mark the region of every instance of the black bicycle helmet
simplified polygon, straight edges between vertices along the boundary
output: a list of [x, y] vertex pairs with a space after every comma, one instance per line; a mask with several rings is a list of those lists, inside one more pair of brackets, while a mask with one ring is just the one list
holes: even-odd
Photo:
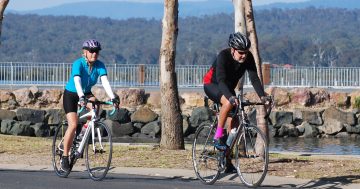
[[250, 49], [249, 48], [251, 47], [251, 43], [247, 36], [239, 32], [235, 32], [237, 33], [230, 34], [228, 43], [229, 47], [231, 47], [237, 50], [245, 51]]
[[101, 45], [97, 40], [93, 39], [88, 39], [90, 40], [86, 40], [83, 44], [83, 47], [81, 48], [88, 50], [101, 50]]

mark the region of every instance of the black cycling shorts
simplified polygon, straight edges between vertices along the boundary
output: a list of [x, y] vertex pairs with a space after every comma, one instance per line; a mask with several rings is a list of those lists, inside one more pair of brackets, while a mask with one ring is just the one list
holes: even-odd
[[[66, 114], [72, 112], [77, 112], [78, 107], [78, 103], [79, 99], [78, 94], [75, 92], [71, 92], [67, 90], [64, 91], [63, 100], [63, 104], [64, 110]], [[86, 98], [89, 98], [95, 96], [90, 92], [85, 94]]]
[[[211, 83], [209, 84], [205, 84], [204, 87], [204, 91], [205, 93], [210, 99], [216, 103], [220, 103], [221, 99], [221, 98], [223, 95], [221, 91], [219, 90], [219, 86], [216, 84]], [[230, 91], [232, 92], [235, 97], [235, 92], [234, 90]]]

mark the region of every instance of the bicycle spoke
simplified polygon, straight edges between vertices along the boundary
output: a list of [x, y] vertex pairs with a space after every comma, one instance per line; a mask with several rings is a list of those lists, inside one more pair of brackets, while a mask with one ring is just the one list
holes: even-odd
[[268, 166], [268, 153], [267, 144], [264, 136], [258, 128], [254, 126], [248, 126], [241, 135], [237, 144], [235, 152], [236, 158], [236, 165], [240, 179], [246, 185], [252, 187], [256, 187], [260, 185], [264, 179], [266, 175]]
[[68, 172], [63, 171], [61, 168], [61, 158], [63, 154], [64, 149], [63, 148], [63, 142], [65, 133], [67, 128], [67, 124], [63, 124], [63, 123], [56, 128], [55, 133], [53, 138], [52, 147], [52, 162], [55, 173], [60, 177], [66, 177], [69, 175], [70, 171]]
[[112, 155], [112, 140], [110, 131], [106, 125], [100, 122], [94, 122], [94, 132], [89, 136], [87, 144], [85, 150], [86, 164], [90, 177], [94, 180], [102, 180], [106, 175], [109, 169], [111, 161]]
[[211, 184], [215, 183], [220, 173], [219, 171], [218, 154], [213, 144], [212, 140], [214, 135], [214, 131], [211, 126], [207, 125], [199, 127], [195, 135], [195, 139], [193, 145], [192, 153], [193, 163], [194, 169], [197, 176], [203, 184]]

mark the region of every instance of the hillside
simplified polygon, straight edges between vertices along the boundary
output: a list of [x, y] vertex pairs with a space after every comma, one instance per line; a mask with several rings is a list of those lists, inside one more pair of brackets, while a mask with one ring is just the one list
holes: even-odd
[[[94, 0], [90, 2], [73, 3], [69, 3], [49, 8], [17, 12], [10, 10], [5, 11], [21, 14], [35, 14], [42, 15], [65, 16], [65, 15], [72, 16], [85, 16], [102, 18], [123, 19], [136, 18], [155, 19], [160, 20], [163, 15], [163, 3], [149, 2], [118, 2], [107, 0], [109, 1], [98, 1]], [[212, 15], [222, 13], [231, 14], [234, 10], [233, 5], [230, 0], [205, 0], [203, 1], [179, 1], [179, 17], [186, 18], [186, 17]], [[335, 8], [360, 9], [360, 0], [309, 0], [309, 1], [294, 3], [274, 3], [262, 6], [254, 6], [255, 10], [271, 9], [275, 8], [286, 9], [301, 9], [310, 7], [319, 8]]]
[[[3, 24], [2, 33], [2, 45], [0, 51], [0, 61], [54, 62], [71, 62], [80, 55], [81, 42], [87, 38], [98, 38], [102, 43], [104, 49], [101, 53], [101, 59], [108, 63], [131, 64], [157, 64], [158, 60], [161, 37], [161, 21], [153, 19], [148, 20], [144, 19], [115, 20], [108, 18], [91, 18], [83, 16], [49, 16], [6, 14]], [[308, 9], [292, 9], [286, 10], [276, 9], [256, 11], [255, 16], [262, 60], [277, 64], [290, 64], [300, 66], [358, 66], [360, 59], [360, 38], [358, 32], [360, 25], [360, 10], [326, 9], [306, 8]], [[219, 51], [226, 46], [226, 42], [229, 33], [233, 31], [234, 18], [232, 14], [219, 14], [210, 16], [179, 18], [179, 31], [177, 46], [176, 63], [186, 65], [211, 64]]]

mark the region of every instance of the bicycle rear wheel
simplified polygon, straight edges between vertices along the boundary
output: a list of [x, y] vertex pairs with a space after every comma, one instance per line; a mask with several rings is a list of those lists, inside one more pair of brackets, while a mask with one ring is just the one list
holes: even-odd
[[90, 132], [86, 143], [85, 150], [86, 166], [88, 171], [91, 178], [96, 181], [101, 180], [105, 177], [109, 169], [111, 163], [112, 155], [112, 141], [111, 132], [105, 124], [101, 122], [94, 122], [94, 137], [90, 134], [93, 134]]
[[52, 163], [55, 173], [60, 177], [66, 177], [69, 175], [70, 171], [66, 172], [62, 170], [61, 169], [61, 158], [63, 154], [63, 144], [64, 136], [68, 126], [67, 123], [60, 123], [56, 129], [53, 137], [52, 148]]
[[267, 173], [269, 160], [268, 145], [267, 141], [264, 134], [256, 126], [250, 125], [243, 130], [240, 136], [235, 149], [236, 166], [238, 174], [241, 180], [246, 186], [251, 187], [256, 187], [260, 186], [264, 179]]
[[218, 159], [218, 152], [215, 148], [213, 142], [213, 138], [215, 133], [215, 129], [210, 125], [203, 125], [198, 128], [195, 134], [195, 137], [192, 148], [192, 158], [194, 170], [197, 176], [203, 184], [214, 184], [220, 175]]

